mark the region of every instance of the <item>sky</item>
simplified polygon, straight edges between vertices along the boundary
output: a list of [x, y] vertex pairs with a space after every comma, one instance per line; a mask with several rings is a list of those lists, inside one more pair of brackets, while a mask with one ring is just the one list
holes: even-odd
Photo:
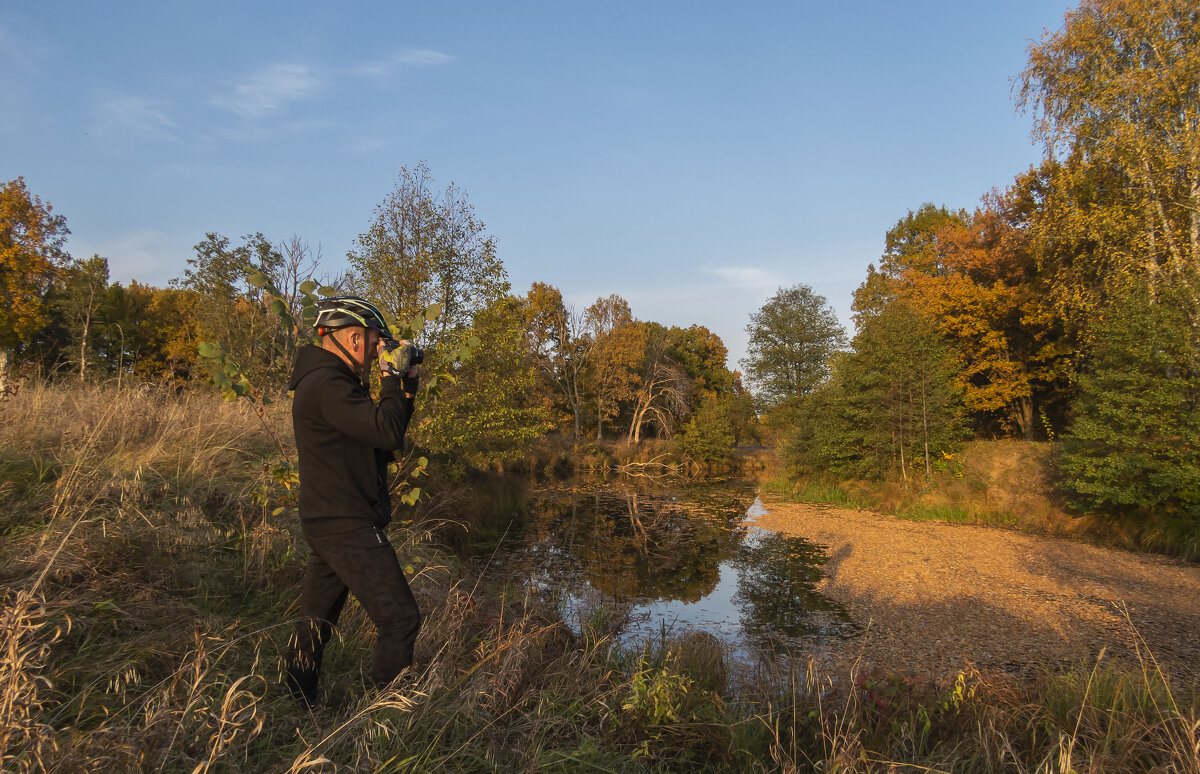
[[883, 251], [885, 231], [924, 202], [973, 209], [990, 189], [1007, 186], [1042, 155], [1030, 136], [1032, 117], [1017, 110], [1012, 83], [1026, 65], [1028, 45], [1060, 27], [1069, 4], [1058, 0], [861, 2], [710, 2], [698, 0], [494, 2], [109, 2], [48, 0], [0, 5], [0, 182], [23, 176], [28, 188], [67, 220], [73, 257], [106, 256], [113, 281], [163, 285], [179, 275], [208, 231], [238, 238], [260, 231], [275, 243], [297, 236], [321, 254], [323, 269], [336, 273], [404, 168], [426, 161], [438, 189], [452, 182], [464, 191], [497, 245], [515, 294], [537, 281], [553, 284], [578, 309], [614, 292], [628, 300], [636, 318], [671, 325], [703, 324], [725, 340], [733, 369], [745, 353], [749, 316], [780, 288], [804, 282], [826, 298], [851, 333], [851, 294]]

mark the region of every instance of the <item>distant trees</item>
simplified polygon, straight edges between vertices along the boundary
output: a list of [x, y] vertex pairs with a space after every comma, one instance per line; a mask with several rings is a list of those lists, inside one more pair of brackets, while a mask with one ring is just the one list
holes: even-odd
[[65, 271], [61, 304], [63, 315], [78, 346], [77, 360], [80, 380], [84, 380], [89, 362], [89, 345], [95, 333], [93, 324], [100, 321], [107, 295], [109, 272], [107, 259], [97, 255], [83, 261], [72, 261]]
[[602, 440], [604, 424], [616, 417], [622, 406], [631, 402], [641, 378], [640, 371], [646, 348], [646, 330], [635, 322], [628, 303], [616, 294], [597, 299], [586, 311], [584, 319], [591, 341], [587, 361], [587, 375], [588, 393], [593, 410], [596, 440]]
[[320, 259], [298, 235], [276, 245], [259, 232], [236, 241], [212, 231], [198, 243], [181, 276], [162, 289], [139, 283], [110, 283], [106, 257], [73, 260], [62, 250], [66, 222], [25, 190], [21, 179], [5, 185], [5, 237], [0, 279], [10, 285], [8, 343], [26, 368], [33, 364], [47, 373], [66, 368], [79, 379], [115, 377], [119, 381], [149, 381], [179, 386], [203, 377], [196, 350], [201, 341], [219, 345], [225, 355], [220, 368], [233, 368], [259, 391], [280, 390], [303, 335], [294, 322], [303, 320], [314, 293], [357, 291], [378, 302], [400, 328], [435, 303], [441, 311], [424, 329], [428, 372], [436, 401], [413, 429], [423, 445], [480, 464], [503, 464], [526, 455], [532, 441], [558, 429], [578, 443], [588, 438], [638, 444], [648, 437], [667, 439], [686, 427], [686, 447], [696, 459], [718, 459], [733, 449], [730, 440], [755, 422], [747, 395], [725, 364], [727, 352], [719, 337], [701, 326], [675, 327], [635, 319], [627, 301], [616, 295], [601, 297], [581, 312], [565, 304], [557, 288], [536, 282], [523, 297], [510, 296], [504, 268], [464, 192], [451, 185], [437, 192], [425, 164], [405, 170], [350, 254], [351, 274], [317, 281]]
[[550, 416], [557, 411], [563, 416], [568, 417], [573, 429], [572, 436], [577, 443], [582, 437], [582, 417], [587, 363], [593, 341], [586, 333], [582, 316], [566, 306], [558, 289], [545, 283], [534, 282], [523, 301], [524, 331], [527, 350], [538, 373], [539, 392]]

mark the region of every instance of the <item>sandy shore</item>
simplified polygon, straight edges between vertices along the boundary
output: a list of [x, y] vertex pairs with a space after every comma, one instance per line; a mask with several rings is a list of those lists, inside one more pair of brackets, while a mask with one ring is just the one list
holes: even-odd
[[1094, 660], [1103, 648], [1109, 658], [1136, 659], [1139, 641], [1177, 678], [1194, 684], [1200, 675], [1200, 567], [1168, 559], [984, 527], [906, 521], [875, 513], [784, 501], [763, 493], [761, 500], [766, 512], [756, 517], [756, 525], [806, 539], [823, 547], [830, 557], [818, 590], [844, 605], [865, 632], [843, 643], [828, 656], [842, 663], [860, 656], [864, 665], [936, 675], [961, 668], [965, 664], [1020, 673], [1034, 665]]

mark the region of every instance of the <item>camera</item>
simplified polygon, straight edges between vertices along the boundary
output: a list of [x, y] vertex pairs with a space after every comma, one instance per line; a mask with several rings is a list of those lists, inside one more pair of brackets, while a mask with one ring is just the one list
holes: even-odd
[[411, 366], [419, 365], [423, 362], [424, 354], [422, 348], [415, 344], [402, 342], [396, 339], [389, 338], [385, 340], [384, 345], [385, 352], [381, 355], [382, 366], [387, 370], [401, 374], [405, 374]]

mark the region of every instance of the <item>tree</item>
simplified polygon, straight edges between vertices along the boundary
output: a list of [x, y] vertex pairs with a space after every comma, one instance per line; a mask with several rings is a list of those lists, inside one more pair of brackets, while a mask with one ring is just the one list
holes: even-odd
[[905, 302], [899, 300], [862, 324], [852, 343], [852, 351], [836, 355], [831, 379], [801, 402], [798, 413], [804, 418], [784, 438], [783, 455], [794, 467], [810, 471], [832, 471], [841, 475], [881, 478], [893, 473], [907, 482], [911, 470], [918, 467], [929, 477], [935, 457], [952, 448], [962, 437], [962, 408], [955, 357], [932, 325]]
[[587, 362], [591, 352], [593, 339], [584, 332], [584, 318], [565, 305], [560, 290], [544, 283], [534, 282], [523, 300], [524, 330], [527, 348], [542, 380], [564, 408], [573, 423], [573, 437], [577, 443], [581, 438], [581, 423]]
[[484, 224], [478, 220], [465, 192], [451, 184], [437, 194], [428, 167], [423, 161], [411, 170], [402, 167], [394, 190], [376, 209], [369, 229], [358, 236], [348, 258], [354, 272], [352, 287], [397, 320], [409, 320], [431, 304], [441, 304], [441, 313], [434, 325], [426, 328], [427, 344], [434, 352], [471, 325], [475, 314], [508, 292], [506, 273], [496, 254], [495, 239], [486, 233]]
[[679, 449], [699, 461], [703, 462], [723, 460], [730, 456], [737, 444], [731, 419], [731, 398], [727, 396], [722, 397], [712, 396], [701, 402], [697, 409], [683, 426], [678, 436]]
[[526, 456], [533, 441], [548, 431], [549, 423], [545, 411], [531, 395], [535, 373], [522, 342], [523, 317], [520, 300], [506, 295], [477, 312], [472, 327], [459, 333], [463, 343], [469, 343], [473, 356], [452, 370], [452, 381], [441, 388], [441, 396], [418, 426], [418, 439], [441, 451], [451, 452], [476, 465], [499, 464]]
[[1005, 432], [1015, 431], [1030, 440], [1038, 428], [1036, 411], [1042, 402], [1057, 398], [1067, 383], [1070, 352], [1060, 320], [1046, 302], [1046, 288], [1025, 229], [1021, 227], [1020, 196], [990, 196], [974, 214], [954, 213], [927, 203], [904, 218], [889, 232], [880, 272], [871, 271], [856, 295], [855, 306], [860, 324], [868, 325], [871, 318], [901, 299], [920, 311], [959, 352], [965, 404], [984, 428], [996, 422]]
[[104, 304], [108, 289], [109, 269], [107, 259], [94, 254], [90, 259], [73, 261], [65, 272], [62, 304], [64, 317], [78, 346], [78, 357], [79, 377], [82, 382], [85, 378], [88, 361], [88, 348], [93, 327]]
[[636, 444], [640, 443], [644, 425], [652, 420], [657, 427], [659, 436], [669, 436], [673, 433], [676, 419], [687, 412], [686, 398], [689, 391], [689, 381], [684, 371], [671, 357], [672, 331], [657, 323], [635, 323], [643, 332], [642, 338], [641, 360], [633, 387], [633, 406], [627, 441]]
[[284, 257], [261, 233], [244, 236], [242, 244], [234, 247], [227, 237], [211, 232], [194, 247], [196, 255], [190, 259], [182, 279], [172, 280], [171, 285], [195, 292], [199, 301], [194, 313], [204, 339], [220, 342], [255, 380], [272, 379], [281, 384], [291, 366], [280, 347], [278, 321], [264, 308], [262, 291], [247, 280], [256, 273], [278, 278], [283, 272]]
[[109, 311], [107, 361], [110, 368], [122, 378], [126, 373], [139, 380], [177, 385], [190, 381], [196, 375], [197, 345], [204, 335], [199, 319], [203, 300], [196, 291], [178, 288], [158, 288], [132, 281], [127, 288], [118, 283], [110, 286], [105, 304]]
[[727, 369], [728, 350], [719, 336], [701, 325], [692, 325], [687, 328], [670, 327], [669, 332], [668, 356], [680, 367], [691, 383], [691, 389], [686, 399], [690, 408], [710, 396], [728, 396], [733, 390], [733, 373]]
[[640, 381], [640, 371], [646, 346], [646, 329], [634, 321], [628, 302], [614, 294], [604, 298], [599, 298], [585, 312], [585, 322], [592, 344], [587, 363], [588, 388], [596, 413], [596, 440], [603, 440], [603, 422], [616, 416], [623, 402], [632, 401], [636, 387]]
[[1064, 440], [1062, 466], [1065, 487], [1083, 507], [1149, 519], [1159, 516], [1184, 516], [1200, 527], [1200, 340], [1188, 289], [1160, 284], [1153, 298], [1147, 286], [1108, 305], [1097, 325], [1099, 331], [1097, 350], [1090, 369], [1080, 376], [1080, 392], [1074, 406], [1074, 419]]
[[64, 216], [52, 214], [53, 207], [28, 192], [22, 176], [0, 186], [0, 294], [6, 300], [0, 306], [0, 349], [20, 351], [48, 321], [49, 314], [46, 299], [58, 272], [68, 258], [63, 248], [68, 232]]
[[1050, 168], [1059, 184], [1049, 192], [1071, 193], [1103, 181], [1108, 188], [1096, 198], [1102, 206], [1087, 206], [1086, 197], [1068, 196], [1065, 208], [1092, 232], [1136, 229], [1139, 235], [1100, 246], [1122, 270], [1142, 279], [1152, 296], [1163, 279], [1172, 279], [1194, 298], [1200, 298], [1195, 276], [1200, 267], [1200, 88], [1200, 14], [1193, 0], [1085, 0], [1067, 14], [1062, 30], [1047, 34], [1034, 46], [1019, 85], [1021, 105], [1034, 111], [1038, 122], [1034, 133], [1045, 142], [1047, 155], [1059, 161]]
[[833, 310], [824, 297], [817, 294], [807, 285], [801, 284], [781, 289], [752, 316], [746, 330], [749, 335], [748, 355], [742, 362], [756, 391], [767, 405], [776, 405], [788, 399], [811, 393], [827, 377], [829, 357], [845, 344], [845, 334]]

